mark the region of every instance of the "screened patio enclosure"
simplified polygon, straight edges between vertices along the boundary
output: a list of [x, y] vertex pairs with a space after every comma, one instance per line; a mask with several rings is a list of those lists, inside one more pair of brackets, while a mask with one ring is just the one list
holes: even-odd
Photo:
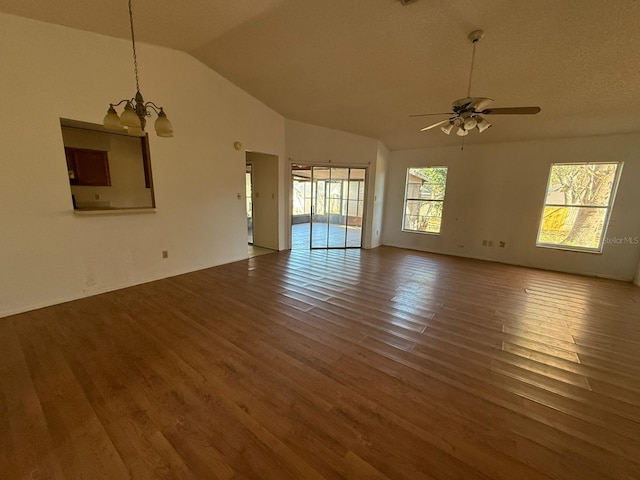
[[292, 167], [292, 249], [337, 248], [360, 248], [362, 244], [362, 229], [365, 206], [365, 191], [366, 169], [361, 168], [293, 166]]

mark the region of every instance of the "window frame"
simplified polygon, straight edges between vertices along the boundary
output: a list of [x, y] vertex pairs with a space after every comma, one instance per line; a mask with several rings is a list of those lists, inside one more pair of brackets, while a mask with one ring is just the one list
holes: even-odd
[[[432, 235], [440, 235], [442, 232], [442, 221], [444, 217], [444, 201], [445, 201], [449, 167], [445, 165], [437, 165], [434, 166], [407, 167], [405, 181], [405, 189], [403, 205], [403, 209], [401, 230], [402, 232]], [[417, 198], [408, 198], [409, 184], [409, 177], [411, 170], [415, 170], [418, 169], [446, 169], [446, 174], [444, 186], [444, 191], [442, 196], [442, 200], [437, 200]], [[407, 203], [408, 201], [431, 202], [442, 204], [440, 220], [440, 227], [439, 231], [435, 232], [416, 230], [406, 228]]]
[[[538, 231], [536, 237], [536, 247], [585, 253], [602, 254], [604, 247], [610, 219], [618, 189], [619, 184], [623, 168], [624, 162], [620, 161], [603, 161], [601, 162], [555, 162], [550, 165], [545, 188], [542, 208], [539, 219], [538, 226]], [[597, 205], [572, 205], [547, 203], [547, 198], [549, 194], [549, 185], [554, 166], [577, 165], [610, 165], [613, 164], [617, 165], [615, 176], [611, 186], [611, 190], [607, 206]], [[545, 208], [554, 206], [558, 207], [583, 208], [594, 208], [605, 209], [605, 215], [603, 221], [603, 226], [598, 247], [593, 248], [540, 242], [540, 237], [544, 220]]]

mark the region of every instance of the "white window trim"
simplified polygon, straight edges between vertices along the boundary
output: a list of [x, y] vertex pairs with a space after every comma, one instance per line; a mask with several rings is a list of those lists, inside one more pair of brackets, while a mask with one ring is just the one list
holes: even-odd
[[[412, 199], [407, 199], [409, 182], [408, 183], [410, 169], [429, 168], [445, 168], [447, 171], [447, 179], [445, 182], [445, 198], [446, 196], [446, 188], [448, 180], [449, 167], [445, 165], [436, 165], [434, 166], [407, 167], [405, 179], [405, 191], [403, 205], [402, 216], [401, 231], [406, 233], [439, 236], [442, 232], [442, 221], [444, 217], [444, 198], [441, 200], [434, 200]], [[440, 231], [436, 232], [431, 232], [407, 229], [405, 227], [405, 219], [407, 204], [407, 200], [441, 202], [442, 204], [442, 214], [441, 218]]]
[[[620, 161], [605, 161], [603, 162], [555, 162], [550, 165], [545, 188], [542, 208], [536, 238], [536, 247], [584, 253], [598, 254], [602, 254], [609, 226], [609, 222], [617, 194], [618, 187], [623, 168], [624, 162]], [[547, 204], [546, 200], [548, 193], [549, 181], [553, 167], [557, 165], [589, 165], [614, 164], [618, 165], [616, 172], [616, 176], [613, 182], [609, 202], [607, 206], [591, 206], [587, 205], [581, 206], [572, 206], [580, 208], [604, 208], [607, 210], [604, 220], [604, 225], [598, 248], [591, 248], [543, 243], [538, 241], [541, 233], [545, 208], [549, 206], [560, 206], [565, 207], [568, 205]]]

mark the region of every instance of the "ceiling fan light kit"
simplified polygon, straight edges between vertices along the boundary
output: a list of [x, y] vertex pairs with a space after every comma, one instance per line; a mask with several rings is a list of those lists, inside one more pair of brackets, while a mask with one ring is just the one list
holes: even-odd
[[476, 127], [478, 128], [479, 132], [480, 133], [484, 132], [484, 131], [492, 126], [492, 124], [482, 117], [477, 116], [478, 119]]
[[446, 125], [441, 127], [441, 130], [448, 136], [456, 125], [453, 121], [451, 121]]
[[466, 116], [463, 123], [464, 127], [464, 129], [468, 131], [471, 130], [476, 127], [476, 126], [478, 122], [476, 118], [472, 115], [467, 115], [469, 116]]
[[424, 127], [420, 131], [425, 131], [440, 126], [442, 132], [448, 135], [457, 127], [456, 135], [464, 137], [472, 130], [477, 129], [481, 134], [493, 125], [481, 115], [507, 114], [514, 115], [529, 115], [536, 114], [541, 111], [540, 107], [521, 107], [487, 108], [494, 100], [484, 97], [470, 97], [475, 57], [476, 44], [483, 38], [484, 34], [483, 30], [474, 30], [467, 36], [473, 47], [467, 93], [467, 97], [456, 100], [452, 103], [452, 111], [444, 113], [434, 113], [411, 115], [413, 117], [436, 115], [449, 115], [448, 119]]

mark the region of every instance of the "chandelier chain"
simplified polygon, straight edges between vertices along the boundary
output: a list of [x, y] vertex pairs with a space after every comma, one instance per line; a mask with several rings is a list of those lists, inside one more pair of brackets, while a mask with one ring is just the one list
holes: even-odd
[[[173, 128], [163, 108], [150, 101], [146, 102], [140, 92], [138, 67], [133, 18], [132, 0], [128, 0], [128, 7], [130, 26], [131, 39], [136, 88], [136, 94], [132, 97], [126, 98], [116, 103], [111, 103], [102, 123], [107, 129], [120, 130], [126, 128], [128, 134], [136, 136], [145, 136], [145, 129], [147, 121], [147, 117], [151, 117], [154, 111], [157, 116], [154, 126], [157, 135], [161, 137], [173, 137]], [[121, 105], [126, 102], [122, 116], [119, 116], [114, 107]]]
[[132, 4], [131, 0], [128, 0], [129, 15], [130, 23], [130, 27], [132, 43], [133, 56], [135, 77], [136, 83], [136, 91], [139, 92], [139, 87], [138, 68], [136, 50], [134, 30], [133, 23], [133, 19]]

